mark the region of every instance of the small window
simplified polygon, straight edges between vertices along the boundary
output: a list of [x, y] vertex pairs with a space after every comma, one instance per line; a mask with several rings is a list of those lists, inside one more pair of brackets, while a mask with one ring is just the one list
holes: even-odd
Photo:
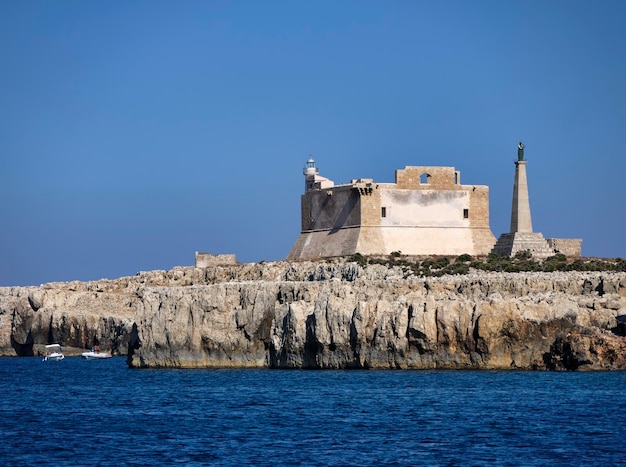
[[385, 218], [386, 216], [386, 207], [382, 207], [381, 210], [381, 217]]
[[430, 175], [426, 173], [425, 173], [420, 176], [420, 184], [427, 184], [429, 183]]
[[464, 219], [468, 219], [469, 217], [469, 209], [464, 209], [463, 212], [463, 217]]

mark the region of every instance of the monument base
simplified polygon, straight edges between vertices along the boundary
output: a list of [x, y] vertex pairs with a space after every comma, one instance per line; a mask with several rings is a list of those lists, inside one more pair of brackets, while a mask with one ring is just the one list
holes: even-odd
[[505, 233], [500, 236], [491, 252], [503, 256], [515, 256], [518, 252], [529, 251], [536, 258], [546, 258], [554, 255], [555, 251], [541, 233], [535, 232], [516, 232], [512, 233]]

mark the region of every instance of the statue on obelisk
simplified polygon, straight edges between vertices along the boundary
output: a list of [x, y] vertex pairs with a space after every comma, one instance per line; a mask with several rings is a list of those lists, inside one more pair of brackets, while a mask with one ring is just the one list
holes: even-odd
[[521, 140], [518, 144], [518, 160], [514, 162], [516, 166], [513, 196], [511, 222], [511, 227], [510, 232], [532, 232], [532, 226], [526, 170], [527, 161], [524, 160], [524, 146]]

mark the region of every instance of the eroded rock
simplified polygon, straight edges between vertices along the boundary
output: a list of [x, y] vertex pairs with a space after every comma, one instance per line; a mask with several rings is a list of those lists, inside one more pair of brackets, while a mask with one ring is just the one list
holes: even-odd
[[130, 367], [179, 367], [192, 368], [225, 367], [316, 368], [408, 368], [533, 369], [568, 370], [626, 369], [626, 340], [610, 331], [618, 329], [617, 316], [626, 314], [626, 274], [610, 272], [482, 273], [417, 279], [398, 266], [370, 265], [364, 268], [355, 263], [333, 262], [282, 262], [151, 271], [111, 281], [56, 283], [35, 287], [0, 288], [0, 354], [5, 355], [33, 355], [49, 341], [60, 342], [69, 356], [90, 347], [94, 339], [99, 339], [101, 348], [127, 355]]

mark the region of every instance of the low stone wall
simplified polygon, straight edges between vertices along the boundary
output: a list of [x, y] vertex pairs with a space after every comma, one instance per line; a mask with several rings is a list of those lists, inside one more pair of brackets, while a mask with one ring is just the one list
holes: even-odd
[[581, 253], [582, 239], [554, 238], [546, 239], [550, 247], [553, 248], [555, 252], [563, 254], [568, 257], [580, 257]]
[[195, 267], [200, 268], [204, 268], [216, 266], [231, 265], [237, 264], [236, 255], [234, 254], [221, 254], [215, 255], [207, 253], [197, 252], [195, 254]]

